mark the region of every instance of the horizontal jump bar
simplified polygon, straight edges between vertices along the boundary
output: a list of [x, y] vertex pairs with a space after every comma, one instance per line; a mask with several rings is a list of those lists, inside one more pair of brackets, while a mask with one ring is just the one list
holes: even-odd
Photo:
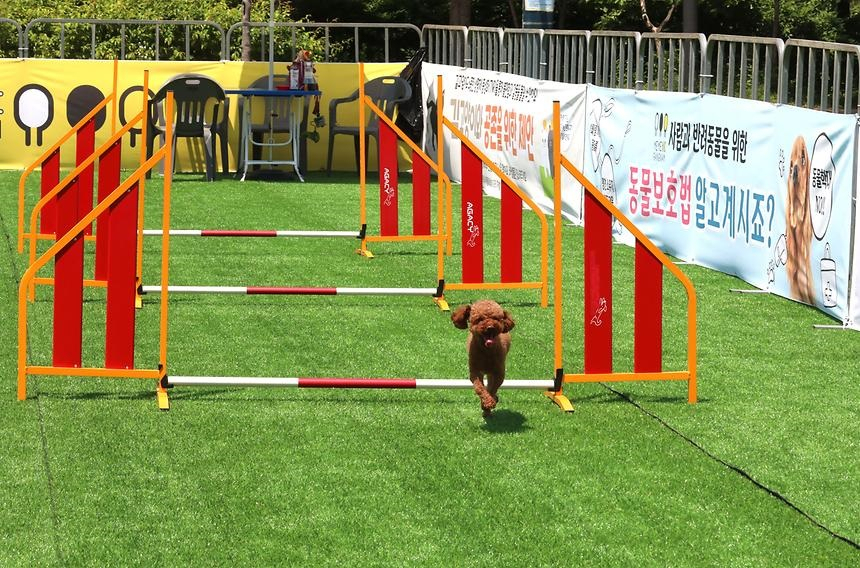
[[[288, 377], [217, 377], [195, 376], [167, 376], [167, 386], [233, 386], [319, 388], [421, 389], [473, 389], [472, 383], [466, 379], [422, 379], [406, 378], [392, 379], [370, 378], [310, 378]], [[538, 389], [545, 390], [554, 388], [554, 380], [520, 380], [512, 379], [503, 382], [502, 389]]]
[[[168, 286], [168, 293], [236, 294], [257, 295], [426, 295], [435, 296], [438, 288], [357, 288], [335, 287], [247, 287], [225, 286]], [[159, 294], [162, 290], [161, 286], [141, 286], [141, 293]]]
[[[339, 237], [360, 238], [360, 232], [356, 231], [315, 231], [309, 230], [305, 231], [295, 230], [202, 230], [172, 229], [167, 233], [171, 236], [190, 236], [213, 237]], [[163, 236], [163, 230], [152, 229], [143, 231], [144, 236]]]

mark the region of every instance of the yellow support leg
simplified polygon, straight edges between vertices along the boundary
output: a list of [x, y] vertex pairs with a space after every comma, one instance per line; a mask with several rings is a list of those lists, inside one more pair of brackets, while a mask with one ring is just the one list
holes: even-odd
[[157, 398], [157, 403], [159, 410], [166, 411], [170, 409], [170, 403], [168, 395], [167, 390], [159, 384], [157, 388], [156, 394]]
[[562, 411], [570, 413], [574, 412], [574, 408], [572, 404], [566, 396], [560, 391], [545, 391], [544, 395], [551, 399]]
[[370, 259], [374, 258], [374, 256], [372, 252], [367, 249], [365, 244], [363, 242], [362, 245], [360, 249], [356, 250], [357, 254], [366, 258]]
[[440, 310], [445, 312], [450, 311], [449, 305], [444, 297], [445, 296], [433, 296], [434, 303], [440, 308]]

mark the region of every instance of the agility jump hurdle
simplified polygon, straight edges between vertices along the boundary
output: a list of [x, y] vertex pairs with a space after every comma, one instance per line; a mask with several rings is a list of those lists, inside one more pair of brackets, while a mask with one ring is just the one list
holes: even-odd
[[[359, 379], [347, 378], [255, 377], [218, 377], [196, 376], [166, 376], [162, 381], [162, 386], [167, 389], [176, 386], [224, 386], [269, 387], [363, 389], [473, 389], [474, 385], [468, 379], [427, 379], [405, 378], [363, 378]], [[554, 380], [524, 380], [510, 379], [503, 382], [502, 389], [521, 389], [544, 390], [553, 388]]]
[[[360, 124], [364, 125], [364, 106], [379, 119], [380, 235], [367, 235], [362, 241], [362, 250], [367, 255], [366, 242], [433, 240], [437, 242], [437, 279], [444, 290], [491, 290], [532, 288], [541, 290], [541, 306], [546, 307], [548, 300], [548, 223], [544, 214], [528, 195], [487, 157], [449, 120], [441, 112], [437, 114], [437, 158], [435, 162], [421, 150], [361, 91]], [[484, 275], [483, 164], [499, 177], [502, 183], [500, 277], [498, 282], [487, 281]], [[446, 127], [461, 141], [463, 172], [461, 188], [461, 282], [449, 281], [445, 275], [445, 254], [451, 256], [453, 245], [453, 207], [451, 182], [444, 170], [443, 132]], [[412, 149], [413, 181], [413, 235], [398, 235], [397, 140], [407, 144]], [[541, 228], [541, 277], [538, 281], [523, 282], [522, 219], [523, 202], [537, 215]], [[430, 170], [435, 172], [438, 180], [437, 207], [437, 234], [429, 236], [430, 202]], [[362, 227], [366, 226], [365, 208], [366, 166], [364, 159], [364, 138], [362, 125], [361, 146]], [[442, 76], [437, 78], [437, 108], [443, 108]]]
[[[359, 63], [359, 132], [360, 224], [365, 233], [362, 237], [359, 253], [367, 257], [374, 256], [367, 246], [367, 242], [389, 242], [428, 241], [437, 243], [437, 254], [441, 257], [447, 242], [450, 255], [451, 227], [445, 223], [446, 195], [450, 201], [451, 183], [440, 164], [436, 163], [405, 134], [394, 123], [365, 93], [365, 76], [363, 63]], [[366, 234], [367, 218], [367, 181], [366, 136], [367, 111], [378, 121], [377, 143], [379, 187], [379, 235]], [[411, 234], [401, 235], [399, 229], [400, 223], [398, 181], [399, 177], [398, 156], [398, 141], [404, 142], [412, 152], [412, 191]], [[431, 170], [437, 175], [437, 189], [436, 234], [431, 232]]]
[[[361, 238], [361, 231], [313, 231], [291, 230], [204, 230], [182, 229], [169, 229], [169, 236], [220, 237], [263, 238], [286, 237], [334, 237]], [[159, 229], [145, 229], [142, 236], [161, 236], [164, 232]]]
[[[562, 390], [565, 383], [641, 380], [687, 380], [689, 402], [696, 402], [696, 353], [695, 349], [696, 305], [695, 293], [688, 278], [660, 251], [559, 152], [560, 114], [557, 102], [554, 106], [555, 237], [554, 260], [555, 339], [554, 344], [555, 377], [551, 380], [507, 380], [503, 388], [541, 389], [560, 408], [570, 412], [573, 408]], [[26, 378], [28, 374], [55, 374], [156, 379], [158, 408], [169, 409], [167, 389], [174, 386], [257, 386], [313, 388], [473, 388], [469, 380], [266, 377], [169, 377], [166, 362], [167, 296], [172, 290], [167, 284], [169, 241], [170, 178], [166, 176], [162, 236], [161, 303], [159, 366], [157, 370], [133, 368], [134, 343], [133, 308], [134, 271], [132, 250], [137, 225], [118, 221], [135, 219], [136, 189], [150, 169], [161, 159], [165, 159], [165, 171], [172, 171], [170, 145], [161, 149], [134, 174], [85, 215], [24, 273], [19, 290], [19, 362], [18, 399], [26, 399]], [[107, 325], [128, 330], [129, 319], [131, 333], [106, 332], [109, 343], [115, 337], [119, 356], [106, 355], [105, 368], [81, 367], [79, 342], [76, 355], [58, 356], [58, 327], [66, 327], [54, 321], [54, 366], [28, 366], [26, 356], [26, 292], [39, 269], [62, 252], [68, 250], [73, 240], [80, 239], [87, 224], [111, 208], [109, 224], [135, 230], [112, 231], [111, 235], [121, 246], [111, 246], [108, 285], [108, 303], [120, 307], [107, 310]], [[587, 190], [586, 216], [585, 313], [586, 322], [585, 373], [565, 374], [562, 359], [562, 329], [561, 180], [562, 167], [571, 173]], [[637, 238], [635, 350], [634, 373], [613, 373], [611, 354], [611, 215], [618, 218]], [[653, 307], [662, 305], [662, 271], [664, 265], [684, 284], [688, 299], [688, 370], [663, 372], [660, 338], [662, 334], [661, 311]], [[74, 294], [66, 295], [58, 278], [55, 306], [64, 298], [70, 297], [81, 306], [82, 277], [77, 279]], [[601, 311], [603, 330], [588, 330], [588, 319], [595, 307]], [[168, 98], [168, 109], [172, 110], [172, 99]], [[114, 353], [108, 345], [105, 351]]]
[[[113, 187], [102, 187], [111, 177], [113, 163], [119, 164], [122, 137], [139, 124], [145, 136], [148, 98], [148, 73], [144, 75], [144, 108], [81, 164], [71, 175], [76, 175], [99, 158], [100, 195], [97, 206], [85, 208], [70, 207], [71, 213], [58, 217], [56, 242], [25, 269], [19, 287], [18, 322], [18, 399], [27, 399], [27, 375], [59, 375], [148, 379], [162, 380], [166, 372], [167, 336], [167, 294], [163, 295], [160, 302], [159, 363], [156, 369], [136, 369], [134, 361], [135, 334], [136, 258], [140, 202], [147, 173], [162, 160], [165, 166], [163, 227], [168, 229], [172, 162], [172, 123], [168, 121], [166, 132], [167, 143], [147, 160], [142, 149], [140, 167], [121, 184], [118, 174]], [[106, 255], [106, 275], [105, 358], [103, 367], [84, 366], [82, 361], [83, 317], [83, 237], [86, 230], [98, 218], [103, 225], [104, 234], [111, 236]], [[52, 260], [54, 261], [54, 278], [50, 280], [54, 287], [52, 365], [28, 365], [27, 333], [28, 292], [38, 281], [35, 274]], [[75, 182], [51, 190], [46, 197], [56, 195], [58, 203], [78, 203]], [[162, 286], [167, 287], [169, 241], [166, 234], [162, 240], [161, 273]], [[157, 397], [160, 405], [167, 404], [166, 392], [158, 382]], [[165, 102], [168, 117], [173, 115], [172, 92]], [[101, 167], [109, 163], [104, 173]]]
[[[19, 181], [18, 194], [18, 253], [24, 252], [24, 242], [29, 241], [29, 263], [35, 262], [38, 240], [55, 240], [58, 233], [72, 225], [75, 210], [90, 211], [93, 207], [95, 144], [96, 121], [109, 105], [111, 109], [111, 136], [116, 134], [118, 61], [114, 60], [112, 91], [76, 124], [25, 169]], [[95, 237], [90, 224], [85, 228], [84, 239], [96, 241], [95, 278], [84, 280], [84, 286], [105, 286], [108, 233], [106, 218], [98, 218]], [[118, 184], [120, 168], [119, 148], [100, 154], [98, 197], [101, 201]], [[30, 213], [29, 230], [25, 232], [26, 220], [26, 183], [28, 178], [37, 168], [41, 169], [40, 198]], [[74, 136], [75, 140], [76, 168], [61, 181], [60, 176], [60, 152], [63, 145]], [[52, 279], [36, 279], [35, 284], [52, 284]]]
[[[560, 151], [560, 104], [553, 102], [554, 242], [554, 355], [556, 373], [554, 387], [546, 394], [554, 399], [562, 395], [563, 383], [574, 383], [657, 380], [687, 381], [689, 404], [697, 401], [696, 364], [696, 295], [691, 281], [677, 266], [576, 168]], [[584, 235], [585, 260], [584, 265], [584, 371], [580, 373], [565, 373], [562, 352], [562, 240], [561, 187], [562, 169], [566, 170], [585, 188]], [[614, 216], [635, 236], [634, 371], [629, 373], [613, 372], [612, 349], [612, 220]], [[687, 298], [687, 369], [676, 371], [664, 371], [662, 360], [662, 336], [663, 270], [664, 266], [683, 285]], [[555, 401], [562, 407], [564, 401]]]

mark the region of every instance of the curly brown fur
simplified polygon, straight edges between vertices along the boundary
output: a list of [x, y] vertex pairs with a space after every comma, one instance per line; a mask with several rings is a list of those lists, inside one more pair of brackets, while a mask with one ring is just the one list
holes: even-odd
[[786, 269], [792, 298], [813, 305], [815, 294], [810, 261], [810, 253], [812, 234], [809, 201], [809, 179], [811, 166], [804, 139], [799, 136], [795, 140], [792, 148], [786, 204], [786, 242], [787, 254]]
[[[460, 329], [470, 329], [466, 343], [468, 355], [469, 377], [480, 400], [484, 416], [489, 418], [498, 401], [497, 393], [505, 378], [505, 360], [511, 345], [510, 331], [514, 328], [514, 322], [509, 312], [502, 309], [498, 303], [490, 300], [481, 300], [469, 305], [461, 306], [455, 309], [451, 317], [453, 324]], [[485, 387], [484, 380], [485, 376], [487, 381]]]

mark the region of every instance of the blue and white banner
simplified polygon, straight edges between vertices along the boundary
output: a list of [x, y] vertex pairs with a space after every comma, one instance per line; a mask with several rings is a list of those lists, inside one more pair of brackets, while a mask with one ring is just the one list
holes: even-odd
[[[855, 166], [855, 117], [717, 96], [626, 91], [589, 86], [586, 134], [588, 148], [585, 173], [662, 250], [679, 258], [735, 275], [761, 289], [810, 304], [847, 323], [849, 319], [849, 272], [852, 261], [853, 189]], [[621, 240], [629, 239], [618, 223], [616, 229]]]
[[[444, 106], [442, 112], [455, 126], [545, 211], [551, 213], [553, 209], [553, 179], [551, 175], [552, 101], [560, 101], [562, 117], [561, 141], [563, 154], [575, 165], [583, 164], [586, 86], [536, 80], [518, 75], [424, 63], [422, 67], [422, 90], [425, 113], [425, 153], [436, 159], [437, 131], [436, 117], [437, 99], [437, 77], [442, 76]], [[568, 174], [564, 175], [562, 200], [565, 215], [575, 220], [581, 219], [582, 205], [582, 187]], [[446, 128], [443, 137], [445, 170], [453, 181], [461, 181], [460, 141]], [[489, 196], [500, 197], [500, 179], [484, 167], [484, 190]]]

